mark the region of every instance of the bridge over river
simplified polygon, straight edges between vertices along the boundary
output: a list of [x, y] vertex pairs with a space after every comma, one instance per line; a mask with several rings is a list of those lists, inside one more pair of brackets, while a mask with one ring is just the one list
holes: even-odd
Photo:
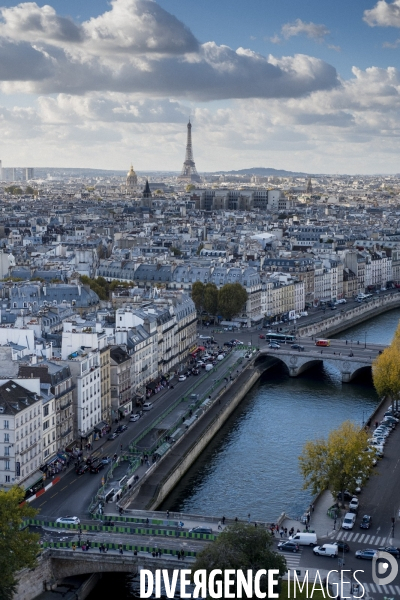
[[316, 346], [314, 340], [307, 337], [297, 339], [297, 344], [303, 348], [302, 350], [292, 348], [292, 342], [287, 344], [279, 344], [280, 348], [270, 348], [268, 344], [261, 348], [254, 365], [262, 367], [264, 357], [272, 357], [286, 365], [291, 377], [296, 377], [308, 369], [322, 362], [330, 364], [341, 372], [342, 382], [349, 382], [366, 371], [370, 371], [373, 361], [387, 346], [377, 344], [357, 343], [344, 340], [330, 339], [330, 346], [324, 347]]

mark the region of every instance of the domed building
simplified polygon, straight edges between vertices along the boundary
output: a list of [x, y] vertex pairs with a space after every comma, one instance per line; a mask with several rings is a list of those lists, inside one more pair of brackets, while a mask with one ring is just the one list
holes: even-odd
[[138, 181], [137, 176], [133, 168], [132, 164], [128, 173], [127, 172], [126, 185], [126, 192], [129, 193], [136, 193], [137, 191], [137, 185]]

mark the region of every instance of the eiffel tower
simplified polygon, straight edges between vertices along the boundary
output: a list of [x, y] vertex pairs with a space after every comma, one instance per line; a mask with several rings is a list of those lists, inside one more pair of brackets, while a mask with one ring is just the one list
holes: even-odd
[[183, 182], [201, 182], [201, 179], [197, 172], [195, 164], [193, 157], [192, 145], [191, 130], [192, 126], [189, 118], [189, 121], [187, 127], [187, 134], [186, 155], [181, 174], [177, 179]]

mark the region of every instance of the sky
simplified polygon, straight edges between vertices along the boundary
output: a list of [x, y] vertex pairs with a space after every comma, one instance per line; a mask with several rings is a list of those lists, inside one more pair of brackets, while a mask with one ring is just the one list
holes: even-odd
[[400, 173], [400, 0], [222, 0], [51, 0], [47, 2], [20, 2], [0, 0], [0, 156], [3, 166], [74, 167], [128, 170], [131, 163], [137, 171], [167, 170], [180, 171], [185, 156], [186, 124], [191, 118], [194, 158], [199, 172], [261, 167], [316, 173], [351, 174]]

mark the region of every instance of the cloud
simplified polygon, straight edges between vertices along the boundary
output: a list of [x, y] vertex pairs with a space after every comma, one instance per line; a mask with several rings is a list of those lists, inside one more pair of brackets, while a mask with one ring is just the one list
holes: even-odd
[[[39, 7], [35, 2], [24, 3], [9, 9], [1, 8], [0, 43], [5, 50], [0, 55], [1, 90], [8, 93], [17, 92], [45, 94], [85, 94], [89, 92], [112, 92], [206, 100], [254, 97], [296, 97], [339, 85], [338, 77], [335, 68], [318, 58], [301, 55], [278, 58], [272, 56], [266, 57], [244, 48], [233, 49], [210, 42], [200, 44], [183, 24], [163, 9], [153, 0], [112, 0], [110, 11], [79, 25], [58, 16], [50, 6]], [[28, 65], [21, 58], [26, 53]]]
[[400, 44], [400, 40], [399, 38], [392, 43], [388, 42], [384, 42], [382, 45], [383, 48], [387, 48], [396, 49]]
[[305, 35], [309, 38], [319, 42], [323, 41], [326, 36], [330, 33], [329, 29], [323, 24], [316, 24], [312, 22], [306, 23], [301, 20], [302, 19], [298, 19], [292, 23], [287, 23], [283, 25], [281, 31], [283, 36], [287, 39], [296, 36], [301, 35]]
[[363, 20], [372, 27], [376, 26], [393, 27], [400, 27], [400, 0], [395, 0], [391, 3], [386, 2], [386, 0], [379, 0], [374, 8], [364, 11]]

